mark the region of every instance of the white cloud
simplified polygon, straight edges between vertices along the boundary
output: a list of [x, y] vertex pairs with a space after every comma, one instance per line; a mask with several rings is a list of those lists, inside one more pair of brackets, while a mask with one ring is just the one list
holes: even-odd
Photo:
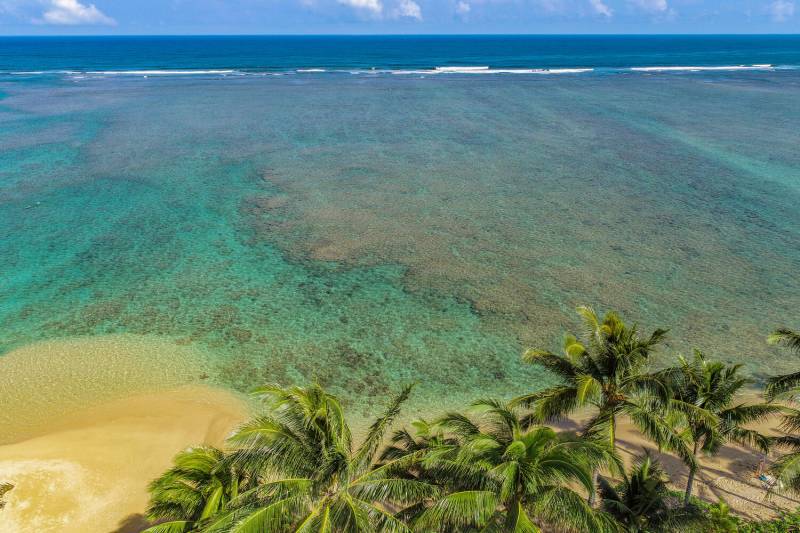
[[656, 13], [663, 13], [667, 12], [669, 8], [667, 0], [631, 0], [633, 4], [642, 9], [643, 10]]
[[774, 21], [779, 22], [783, 22], [793, 17], [795, 13], [795, 5], [793, 1], [785, 0], [776, 0], [769, 5], [769, 10]]
[[422, 14], [420, 6], [413, 0], [400, 0], [400, 2], [393, 12], [394, 18], [412, 18], [421, 21], [422, 19]]
[[613, 13], [612, 9], [606, 4], [605, 4], [603, 0], [588, 0], [591, 6], [595, 13], [602, 15], [606, 17], [612, 17]]
[[463, 0], [462, 0], [457, 3], [455, 10], [456, 8], [456, 13], [460, 15], [467, 15], [471, 10], [471, 5]]
[[58, 25], [115, 25], [116, 21], [103, 13], [93, 4], [84, 5], [77, 0], [49, 0], [49, 6], [43, 14], [41, 18], [34, 21], [40, 23]]
[[536, 0], [535, 3], [543, 12], [550, 13], [558, 13], [563, 12], [565, 8], [565, 4], [564, 0]]
[[377, 16], [381, 15], [383, 11], [383, 6], [381, 0], [338, 0], [339, 3], [353, 8], [357, 10], [369, 12]]

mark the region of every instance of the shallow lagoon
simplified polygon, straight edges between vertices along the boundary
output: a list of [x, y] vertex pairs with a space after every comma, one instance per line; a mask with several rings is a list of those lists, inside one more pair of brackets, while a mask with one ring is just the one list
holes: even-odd
[[800, 71], [759, 72], [634, 73], [555, 75], [418, 76], [325, 74], [178, 77], [68, 76], [3, 77], [0, 92], [0, 353], [42, 339], [121, 333], [158, 335], [202, 354], [196, 378], [242, 391], [266, 381], [295, 382], [317, 379], [363, 410], [407, 381], [419, 381], [415, 406], [455, 405], [479, 395], [510, 395], [547, 384], [550, 378], [520, 364], [520, 352], [528, 345], [556, 347], [565, 328], [579, 328], [573, 309], [577, 303], [616, 309], [645, 328], [671, 327], [671, 340], [661, 358], [696, 347], [726, 360], [742, 362], [759, 376], [796, 367], [763, 341], [776, 325], [796, 326], [800, 295], [800, 151]]

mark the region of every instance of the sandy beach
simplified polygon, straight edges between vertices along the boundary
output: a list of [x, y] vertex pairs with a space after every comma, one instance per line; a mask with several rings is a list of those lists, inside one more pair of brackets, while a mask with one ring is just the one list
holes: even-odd
[[[141, 515], [147, 504], [146, 485], [170, 465], [174, 454], [191, 445], [204, 443], [221, 445], [232, 429], [249, 415], [245, 401], [226, 391], [194, 383], [193, 356], [187, 349], [149, 338], [126, 335], [38, 343], [0, 357], [0, 389], [4, 391], [0, 448], [0, 480], [16, 485], [6, 496], [7, 506], [1, 511], [3, 533], [35, 533], [139, 532], [145, 523]], [[163, 355], [165, 364], [156, 364], [155, 355]]]
[[175, 453], [191, 445], [203, 443], [221, 445], [233, 427], [246, 418], [247, 412], [240, 400], [223, 391], [198, 386], [116, 400], [77, 414], [59, 431], [0, 447], [0, 478], [14, 483], [15, 487], [8, 495], [8, 505], [3, 511], [3, 530], [9, 532], [76, 532], [138, 532], [146, 524], [141, 515], [147, 504], [146, 484], [168, 467]]

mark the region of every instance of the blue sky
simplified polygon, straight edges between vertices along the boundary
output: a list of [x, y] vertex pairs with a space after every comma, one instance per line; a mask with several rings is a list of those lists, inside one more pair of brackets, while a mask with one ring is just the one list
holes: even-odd
[[0, 34], [228, 34], [289, 33], [649, 33], [800, 33], [800, 0], [0, 0]]

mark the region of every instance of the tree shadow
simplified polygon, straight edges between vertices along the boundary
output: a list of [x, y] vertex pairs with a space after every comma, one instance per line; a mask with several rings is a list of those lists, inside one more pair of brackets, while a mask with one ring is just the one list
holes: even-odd
[[121, 521], [116, 528], [108, 533], [139, 533], [145, 529], [153, 525], [140, 513], [136, 513], [128, 516]]

